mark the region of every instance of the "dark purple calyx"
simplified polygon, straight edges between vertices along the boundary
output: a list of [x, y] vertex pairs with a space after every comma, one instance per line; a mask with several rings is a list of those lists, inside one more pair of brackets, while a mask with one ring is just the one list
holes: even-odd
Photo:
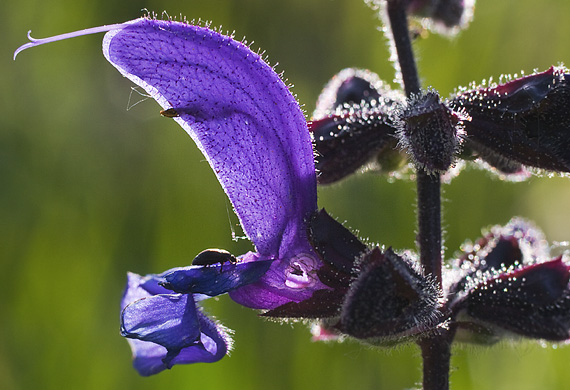
[[530, 265], [485, 281], [479, 284], [467, 298], [464, 304], [467, 314], [471, 317], [497, 327], [525, 337], [544, 339], [554, 341], [562, 341], [570, 338], [570, 291], [568, 285], [570, 274], [569, 268], [560, 257], [549, 262]]
[[318, 175], [317, 179], [319, 184], [329, 184], [338, 181], [355, 172], [379, 154], [390, 153], [396, 149], [397, 141], [395, 135], [396, 129], [391, 118], [383, 108], [368, 106], [360, 111], [347, 112], [314, 121], [309, 124], [309, 129], [312, 133], [316, 151], [315, 166]]
[[413, 16], [428, 18], [432, 22], [427, 24], [431, 29], [441, 33], [450, 34], [456, 33], [460, 29], [465, 28], [471, 20], [473, 16], [473, 11], [475, 0], [411, 0], [408, 4], [407, 9], [409, 14]]
[[463, 111], [472, 118], [464, 124], [467, 137], [466, 146], [492, 166], [507, 173], [520, 169], [520, 164], [532, 167], [559, 172], [570, 172], [570, 87], [568, 80], [568, 69], [552, 66], [549, 70], [520, 78], [503, 84], [461, 92], [447, 103], [452, 110]]
[[332, 108], [336, 109], [346, 104], [352, 105], [361, 103], [363, 101], [369, 102], [373, 100], [379, 100], [381, 97], [381, 91], [375, 84], [378, 82], [371, 76], [371, 72], [355, 73], [341, 80], [337, 90], [336, 91], [336, 97]]
[[556, 341], [569, 340], [570, 320], [570, 267], [563, 261], [561, 256], [549, 261], [548, 246], [541, 232], [531, 224], [516, 217], [503, 227], [495, 226], [489, 233], [472, 245], [456, 263], [452, 272], [460, 277], [448, 289], [449, 300], [446, 305], [452, 314], [459, 338], [467, 341], [481, 343], [492, 343], [497, 341], [506, 333], [511, 333], [521, 336]]
[[410, 337], [417, 336], [435, 327], [442, 320], [443, 316], [439, 309], [439, 300], [440, 294], [434, 284], [422, 275], [407, 261], [388, 248], [383, 254], [379, 248], [375, 248], [365, 255], [361, 263], [358, 277], [352, 285], [342, 308], [341, 320], [338, 327], [342, 332], [359, 339], [366, 339], [380, 342], [391, 342]]
[[317, 154], [315, 162], [319, 184], [327, 184], [335, 182], [353, 173], [377, 156], [386, 156], [375, 160], [384, 162], [378, 169], [389, 170], [400, 165], [391, 160], [402, 161], [402, 157], [397, 151], [395, 134], [396, 130], [391, 112], [402, 105], [403, 97], [399, 92], [392, 91], [389, 86], [380, 80], [377, 75], [369, 71], [349, 68], [340, 72], [328, 82], [319, 97], [313, 119], [309, 126]]

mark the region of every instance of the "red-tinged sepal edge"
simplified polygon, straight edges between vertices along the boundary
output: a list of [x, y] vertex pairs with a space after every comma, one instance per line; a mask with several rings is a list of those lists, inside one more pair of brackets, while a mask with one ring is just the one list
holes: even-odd
[[[401, 154], [396, 151], [397, 140], [394, 135], [395, 129], [389, 115], [380, 108], [363, 102], [359, 110], [343, 113], [312, 121], [309, 125], [309, 129], [312, 133], [316, 152], [315, 161], [315, 167], [318, 174], [317, 179], [319, 184], [330, 184], [338, 181], [356, 172], [380, 154], [387, 154], [394, 155], [399, 161], [395, 164], [384, 164], [384, 167], [399, 166], [402, 159]], [[377, 167], [382, 170], [383, 166]]]
[[457, 340], [491, 345], [505, 337], [524, 337], [558, 342], [570, 340], [570, 268], [563, 255], [551, 259], [546, 242], [541, 232], [529, 222], [516, 218], [503, 227], [497, 226], [474, 244], [466, 244], [464, 253], [449, 271], [447, 279], [456, 281], [448, 288], [447, 294], [450, 298], [447, 307], [451, 311], [454, 325], [457, 329]]
[[401, 168], [407, 159], [397, 148], [396, 128], [392, 114], [405, 101], [403, 96], [399, 91], [394, 91], [374, 73], [367, 70], [347, 68], [335, 75], [327, 84], [319, 96], [312, 120], [309, 124], [316, 152], [315, 161], [319, 184], [328, 184], [336, 182], [367, 166], [385, 173]]
[[473, 157], [478, 157], [507, 177], [511, 175], [528, 176], [525, 167], [557, 172], [570, 172], [570, 98], [569, 71], [564, 67], [552, 67], [546, 71], [515, 79], [498, 85], [492, 83], [487, 87], [476, 87], [460, 90], [456, 97], [448, 100], [447, 104], [452, 110], [464, 112], [472, 118], [464, 123], [466, 138], [465, 149], [472, 152]]

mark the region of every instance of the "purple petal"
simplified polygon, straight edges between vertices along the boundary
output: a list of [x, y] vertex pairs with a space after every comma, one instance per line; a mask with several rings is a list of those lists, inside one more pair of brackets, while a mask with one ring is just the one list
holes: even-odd
[[166, 369], [167, 368], [163, 360], [167, 354], [166, 348], [157, 344], [134, 339], [127, 339], [132, 351], [133, 357], [133, 365], [140, 375], [144, 376], [148, 376], [156, 374]]
[[133, 353], [133, 364], [140, 374], [146, 376], [155, 374], [175, 364], [184, 364], [200, 362], [214, 362], [219, 360], [226, 354], [232, 343], [227, 329], [221, 325], [210, 320], [193, 303], [206, 297], [198, 294], [190, 295], [167, 294], [171, 292], [158, 284], [165, 279], [160, 275], [148, 275], [144, 277], [129, 272], [127, 288], [121, 301], [122, 315], [122, 332], [127, 337]]
[[159, 285], [161, 279], [159, 275], [150, 274], [152, 275], [142, 276], [128, 271], [127, 276], [127, 286], [124, 292], [121, 302], [121, 311], [129, 304], [139, 299], [159, 294], [168, 294], [172, 292]]
[[165, 109], [173, 108], [178, 116], [174, 118], [190, 135], [204, 154], [234, 206], [245, 232], [263, 256], [276, 256], [282, 246], [291, 241], [303, 225], [303, 219], [316, 209], [316, 184], [312, 149], [305, 119], [298, 104], [278, 75], [256, 54], [243, 44], [208, 29], [177, 22], [141, 19], [105, 35], [103, 46], [104, 55], [122, 74], [144, 89]]
[[298, 242], [293, 244], [289, 253], [279, 261], [274, 262], [269, 269], [259, 281], [230, 292], [230, 297], [235, 301], [247, 307], [270, 310], [267, 316], [319, 318], [330, 317], [338, 314], [343, 297], [347, 292], [352, 279], [356, 260], [368, 249], [351, 232], [327, 214], [324, 209], [313, 214], [308, 223], [309, 243], [305, 237], [301, 237]]
[[167, 364], [165, 361], [168, 352], [167, 349], [160, 345], [135, 339], [127, 339], [133, 352], [133, 365], [140, 375], [147, 376], [157, 374], [165, 369], [170, 368], [175, 364], [187, 364], [203, 362], [206, 363], [212, 363], [218, 361], [226, 355], [232, 343], [227, 331], [224, 327], [209, 320], [205, 315], [198, 311], [198, 317], [201, 333], [199, 342], [191, 346], [184, 348]]
[[216, 323], [211, 320], [199, 310], [198, 316], [201, 332], [200, 340], [198, 344], [194, 346], [182, 349], [179, 355], [172, 360], [171, 364], [186, 364], [202, 362], [207, 363], [212, 363], [217, 361], [224, 357], [228, 352], [232, 345], [232, 341], [228, 333], [230, 331], [218, 323]]
[[200, 336], [200, 331], [195, 304], [191, 295], [168, 294], [166, 295], [158, 295], [142, 298], [126, 306], [123, 310], [121, 317], [121, 334], [126, 337], [152, 342], [163, 346], [169, 350], [178, 351], [196, 343]]
[[196, 266], [180, 268], [166, 273], [162, 275], [165, 281], [161, 285], [170, 290], [180, 293], [197, 293], [215, 296], [225, 293], [241, 286], [255, 282], [268, 270], [273, 260], [242, 262], [237, 264], [227, 263], [208, 266]]

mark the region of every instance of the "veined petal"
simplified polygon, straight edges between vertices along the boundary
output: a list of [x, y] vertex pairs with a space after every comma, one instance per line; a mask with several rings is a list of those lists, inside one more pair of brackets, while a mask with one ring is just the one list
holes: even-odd
[[171, 291], [159, 285], [160, 277], [161, 276], [152, 274], [151, 275], [143, 276], [131, 272], [127, 272], [127, 286], [124, 292], [121, 302], [121, 311], [129, 304], [137, 300], [154, 295], [171, 293]]
[[209, 29], [176, 22], [141, 19], [136, 22], [106, 33], [103, 44], [104, 55], [123, 75], [144, 89], [165, 109], [172, 109], [174, 118], [194, 140], [212, 167], [233, 205], [247, 236], [252, 240], [260, 254], [276, 256], [283, 242], [289, 242], [292, 236], [297, 235], [305, 217], [316, 209], [316, 182], [311, 144], [306, 122], [300, 107], [286, 86], [272, 68], [246, 46]]
[[243, 44], [209, 29], [178, 22], [141, 18], [126, 23], [93, 28], [44, 39], [36, 40], [19, 48], [14, 55], [29, 47], [73, 37], [105, 31], [109, 31], [104, 37], [103, 52], [108, 61], [126, 77], [141, 87], [161, 105], [165, 116], [174, 118], [193, 139], [210, 164], [234, 207], [246, 234], [261, 255], [271, 258], [281, 255], [304, 229], [303, 220], [316, 210], [316, 179], [311, 142], [305, 118], [297, 102], [279, 76], [262, 58]]
[[164, 346], [169, 350], [180, 350], [195, 343], [200, 338], [200, 333], [195, 304], [191, 296], [178, 294], [162, 294], [143, 298], [131, 303], [124, 308], [121, 317], [121, 334], [125, 337], [148, 341]]
[[198, 318], [201, 331], [200, 340], [196, 343], [188, 347], [181, 349], [177, 355], [172, 358], [168, 364], [165, 362], [168, 352], [166, 348], [160, 345], [135, 339], [127, 339], [133, 352], [133, 365], [140, 375], [147, 376], [157, 374], [165, 369], [170, 368], [175, 364], [187, 364], [203, 362], [206, 363], [212, 363], [218, 361], [226, 355], [232, 344], [232, 341], [226, 328], [210, 320], [200, 311], [198, 311]]
[[160, 275], [152, 275], [142, 276], [129, 272], [127, 288], [121, 303], [121, 332], [127, 337], [133, 353], [133, 365], [141, 375], [146, 376], [155, 374], [176, 364], [184, 364], [202, 362], [214, 362], [219, 360], [225, 355], [232, 344], [228, 329], [222, 325], [209, 319], [194, 303], [208, 296], [197, 294], [167, 294], [171, 292], [158, 284], [165, 279]]

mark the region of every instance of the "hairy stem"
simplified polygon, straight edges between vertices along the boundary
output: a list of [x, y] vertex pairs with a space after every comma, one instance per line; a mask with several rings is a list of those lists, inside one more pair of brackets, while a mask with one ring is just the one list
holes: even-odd
[[[433, 276], [440, 289], [442, 288], [442, 263], [441, 206], [440, 179], [439, 175], [431, 175], [418, 168], [417, 175], [417, 187], [418, 229], [417, 242], [420, 254], [420, 261], [426, 273]], [[420, 83], [409, 34], [406, 10], [406, 0], [387, 0], [387, 9], [390, 26], [397, 54], [405, 90], [408, 97], [420, 91]], [[423, 365], [423, 390], [444, 390], [449, 388], [449, 372], [453, 332], [442, 330], [423, 339], [418, 343], [422, 351]]]

